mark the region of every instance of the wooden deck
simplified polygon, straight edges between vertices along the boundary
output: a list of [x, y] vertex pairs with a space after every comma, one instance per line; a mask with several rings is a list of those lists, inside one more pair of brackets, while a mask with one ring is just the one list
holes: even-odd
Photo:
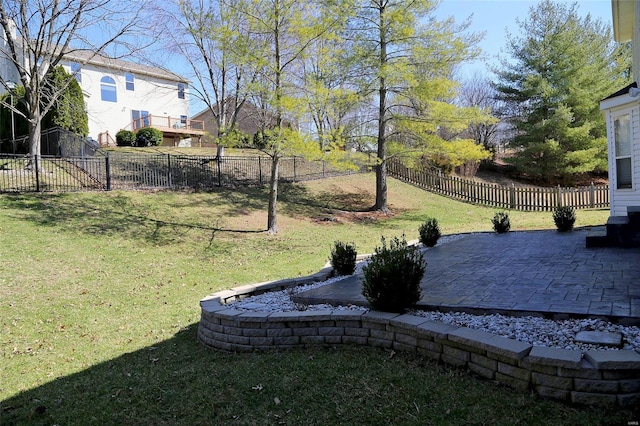
[[140, 129], [146, 127], [152, 127], [162, 131], [165, 137], [176, 137], [180, 138], [191, 137], [202, 137], [205, 133], [204, 126], [204, 122], [199, 120], [183, 119], [179, 117], [149, 115], [132, 121], [130, 125], [131, 130], [135, 132]]

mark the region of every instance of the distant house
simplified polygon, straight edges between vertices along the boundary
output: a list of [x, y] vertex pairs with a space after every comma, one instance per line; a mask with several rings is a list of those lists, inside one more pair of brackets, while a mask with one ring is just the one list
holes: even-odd
[[[165, 145], [176, 145], [204, 135], [203, 122], [193, 121], [189, 115], [189, 81], [178, 75], [168, 71], [118, 59], [112, 59], [87, 51], [68, 52], [61, 64], [68, 73], [74, 74], [83, 91], [89, 124], [89, 136], [103, 145], [115, 145], [115, 134], [122, 129], [134, 131], [142, 127], [155, 127], [163, 132]], [[1, 53], [7, 46], [7, 35], [3, 34], [0, 44], [0, 75], [4, 81], [19, 84], [20, 78], [12, 61]], [[15, 32], [8, 36], [18, 40]]]
[[[250, 137], [261, 131], [275, 127], [276, 121], [275, 116], [271, 113], [255, 106], [252, 102], [246, 101], [239, 110], [235, 128]], [[203, 123], [206, 134], [202, 138], [202, 142], [203, 146], [213, 146], [217, 144], [218, 127], [217, 122], [210, 107], [205, 109], [193, 116], [193, 119]], [[285, 118], [284, 123], [285, 126], [292, 127], [293, 123]], [[227, 121], [231, 120], [227, 115]]]
[[146, 66], [124, 60], [112, 59], [100, 55], [95, 56], [90, 52], [75, 52], [65, 56], [64, 66], [67, 72], [74, 74], [84, 93], [89, 122], [89, 135], [104, 145], [113, 143], [116, 133], [122, 129], [135, 131], [143, 127], [153, 127], [162, 131], [164, 136], [163, 145], [179, 145], [181, 140], [201, 137], [204, 133], [203, 122], [189, 118], [189, 81], [178, 75], [158, 68]]
[[634, 82], [630, 85], [609, 96], [600, 102], [600, 107], [604, 114], [607, 127], [610, 194], [610, 217], [607, 223], [605, 236], [587, 239], [587, 245], [612, 245], [628, 247], [640, 247], [640, 90], [638, 84], [640, 69], [640, 1], [612, 0], [612, 7], [614, 34], [615, 41], [620, 42], [632, 41], [633, 60], [632, 71]]

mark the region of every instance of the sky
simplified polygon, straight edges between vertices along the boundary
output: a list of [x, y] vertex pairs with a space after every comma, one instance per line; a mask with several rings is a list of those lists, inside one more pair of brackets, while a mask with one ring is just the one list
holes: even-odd
[[[461, 76], [471, 76], [475, 73], [490, 75], [486, 64], [498, 64], [497, 57], [506, 44], [506, 30], [515, 35], [520, 33], [515, 19], [527, 20], [530, 8], [540, 1], [518, 0], [443, 0], [435, 14], [438, 19], [445, 19], [452, 15], [457, 22], [462, 22], [471, 15], [471, 25], [469, 30], [473, 32], [486, 32], [485, 39], [479, 44], [487, 56], [486, 63], [478, 62], [461, 67]], [[611, 0], [581, 0], [576, 2], [578, 6], [577, 11], [583, 17], [590, 14], [593, 19], [600, 19], [611, 28], [612, 23]], [[575, 1], [562, 1], [570, 5]]]
[[[439, 21], [453, 16], [456, 22], [462, 22], [471, 15], [471, 25], [468, 31], [485, 33], [485, 38], [479, 45], [485, 53], [486, 60], [463, 65], [460, 69], [460, 77], [464, 79], [477, 74], [483, 74], [491, 79], [491, 75], [488, 66], [500, 64], [496, 59], [506, 45], [506, 30], [515, 35], [520, 33], [515, 19], [523, 21], [528, 18], [530, 8], [536, 5], [540, 1], [522, 0], [443, 0], [434, 14]], [[611, 0], [578, 0], [578, 10], [581, 17], [590, 14], [592, 18], [601, 20], [610, 27], [612, 26]], [[197, 101], [192, 95], [191, 104], [191, 114], [193, 115], [199, 112], [204, 108], [204, 103]], [[575, 1], [556, 0], [571, 4]], [[177, 69], [173, 71], [182, 72]]]

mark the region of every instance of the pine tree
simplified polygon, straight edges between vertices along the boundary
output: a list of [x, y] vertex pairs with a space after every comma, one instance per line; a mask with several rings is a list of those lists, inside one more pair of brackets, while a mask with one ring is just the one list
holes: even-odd
[[88, 136], [88, 117], [85, 108], [84, 96], [79, 84], [75, 79], [72, 79], [70, 74], [66, 72], [62, 66], [57, 66], [48, 74], [48, 78], [52, 83], [53, 87], [62, 89], [62, 91], [56, 100], [53, 107], [45, 116], [42, 121], [42, 126], [43, 130], [55, 127], [60, 127], [82, 137]]
[[544, 181], [569, 183], [575, 174], [604, 171], [607, 165], [606, 129], [602, 115], [599, 110], [599, 101], [627, 84], [629, 61], [624, 55], [624, 49], [614, 45], [610, 29], [599, 20], [594, 20], [588, 15], [582, 19], [577, 13], [577, 3], [570, 5], [545, 0], [531, 8], [527, 19], [519, 24], [522, 30], [522, 36], [507, 35], [507, 51], [512, 58], [503, 61], [501, 69], [495, 71], [497, 76], [495, 86], [506, 105], [510, 121], [517, 131], [509, 145], [517, 151], [511, 160], [521, 173]]

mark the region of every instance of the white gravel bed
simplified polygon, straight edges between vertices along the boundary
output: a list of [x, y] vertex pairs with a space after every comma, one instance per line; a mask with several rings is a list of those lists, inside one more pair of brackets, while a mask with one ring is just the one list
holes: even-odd
[[574, 319], [558, 321], [529, 316], [525, 317], [514, 317], [496, 314], [486, 315], [475, 315], [458, 312], [447, 313], [432, 311], [410, 311], [414, 315], [449, 324], [481, 330], [497, 335], [528, 343], [534, 346], [552, 347], [577, 350], [609, 349], [614, 350], [618, 348], [583, 343], [575, 341], [575, 335], [581, 331], [595, 331], [613, 333], [621, 333], [623, 340], [623, 349], [631, 349], [640, 350], [640, 327], [624, 326], [599, 319]]
[[[410, 314], [453, 325], [481, 330], [497, 335], [521, 341], [536, 346], [552, 347], [585, 351], [596, 349], [616, 350], [616, 348], [583, 343], [575, 341], [575, 334], [581, 331], [596, 331], [622, 334], [624, 349], [631, 349], [640, 350], [640, 327], [619, 325], [599, 319], [575, 319], [558, 321], [529, 316], [525, 317], [514, 317], [496, 314], [486, 315], [476, 315], [460, 312], [447, 312], [412, 310]], [[302, 310], [350, 310], [369, 311], [365, 307], [353, 305], [345, 306], [334, 306], [326, 304], [310, 305], [298, 305], [291, 300], [291, 295], [337, 281], [343, 277], [337, 277], [323, 282], [297, 287], [293, 289], [266, 293], [260, 295], [252, 296], [230, 303], [229, 307], [243, 311], [264, 312], [280, 312]]]
[[[640, 350], [640, 327], [619, 325], [599, 319], [575, 319], [558, 321], [535, 317], [514, 317], [496, 314], [486, 315], [475, 315], [459, 312], [444, 312], [413, 310], [411, 314], [429, 319], [462, 327], [477, 329], [537, 346], [552, 347], [585, 351], [590, 350], [614, 350], [618, 348], [583, 343], [575, 341], [575, 334], [581, 331], [596, 331], [622, 334], [623, 349], [631, 349]], [[325, 281], [296, 287], [291, 289], [260, 294], [229, 303], [228, 307], [243, 311], [264, 312], [280, 312], [302, 310], [353, 310], [368, 311], [368, 308], [353, 305], [345, 306], [334, 306], [326, 304], [312, 305], [298, 305], [291, 300], [291, 295], [335, 282], [345, 277], [335, 277]], [[465, 237], [464, 234], [442, 237], [438, 245]], [[358, 262], [357, 268], [361, 269], [367, 262]]]

